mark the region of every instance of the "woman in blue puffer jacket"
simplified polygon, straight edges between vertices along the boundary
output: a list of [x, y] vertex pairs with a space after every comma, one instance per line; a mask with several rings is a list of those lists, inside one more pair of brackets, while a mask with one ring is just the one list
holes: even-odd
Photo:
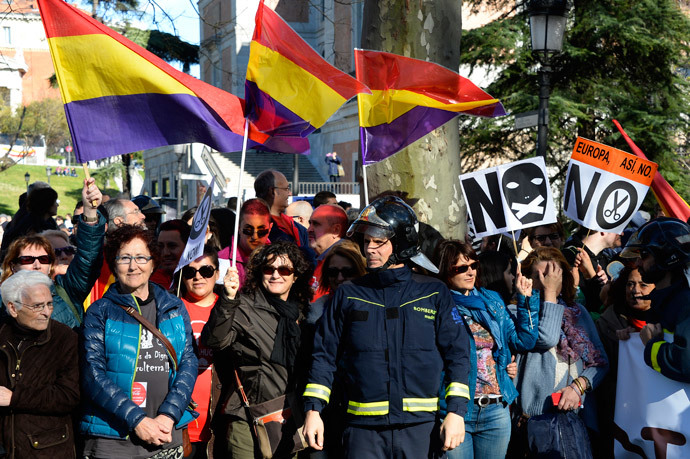
[[[105, 246], [105, 259], [117, 280], [100, 300], [91, 305], [85, 315], [83, 331], [80, 344], [81, 356], [81, 380], [84, 411], [79, 429], [85, 437], [84, 457], [182, 458], [182, 427], [192, 419], [192, 412], [187, 410], [196, 379], [198, 362], [193, 350], [192, 330], [189, 317], [182, 301], [148, 280], [161, 256], [152, 232], [126, 224], [110, 234]], [[171, 343], [174, 352], [169, 352], [164, 343], [135, 318], [137, 314], [141, 315]]]
[[469, 386], [473, 395], [473, 403], [469, 404], [465, 420], [466, 439], [459, 447], [449, 452], [449, 458], [470, 458], [479, 457], [492, 458], [505, 456], [510, 438], [511, 428], [509, 406], [516, 398], [518, 393], [506, 370], [511, 361], [511, 352], [521, 352], [531, 350], [536, 343], [538, 332], [539, 292], [532, 290], [532, 281], [518, 274], [516, 285], [518, 292], [518, 305], [516, 318], [509, 314], [500, 295], [494, 291], [475, 287], [479, 265], [476, 253], [468, 244], [453, 239], [440, 244], [438, 249], [440, 278], [449, 286], [456, 305], [455, 313], [463, 317], [468, 329], [471, 349], [470, 356], [471, 364]]

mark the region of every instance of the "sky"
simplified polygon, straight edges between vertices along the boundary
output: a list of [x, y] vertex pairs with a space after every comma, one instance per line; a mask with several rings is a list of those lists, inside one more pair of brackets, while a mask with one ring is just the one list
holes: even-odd
[[[179, 35], [183, 40], [193, 44], [199, 44], [200, 38], [200, 24], [196, 0], [160, 0], [156, 3], [162, 6], [165, 11], [172, 21], [162, 15], [160, 10], [156, 7], [156, 19], [160, 30], [170, 33]], [[199, 65], [193, 65], [189, 72], [198, 79], [200, 75]], [[181, 70], [181, 66], [173, 63], [173, 66]], [[153, 21], [149, 21], [149, 27], [153, 27]], [[148, 0], [141, 0], [142, 5]]]
[[[197, 10], [197, 0], [140, 0], [140, 6], [145, 8], [146, 15], [142, 16], [140, 20], [133, 21], [133, 25], [144, 29], [156, 29], [180, 36], [183, 40], [193, 44], [199, 44], [200, 38], [199, 26], [200, 26]], [[190, 72], [194, 76], [199, 78], [199, 65], [193, 65]], [[91, 7], [82, 2], [81, 7], [87, 11]], [[182, 70], [181, 65], [172, 63], [175, 68]], [[161, 9], [164, 9], [165, 15]]]

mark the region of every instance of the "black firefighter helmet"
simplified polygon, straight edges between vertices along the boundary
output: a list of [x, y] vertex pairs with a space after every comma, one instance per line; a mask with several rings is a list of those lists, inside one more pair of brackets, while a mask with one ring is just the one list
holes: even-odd
[[395, 196], [384, 196], [374, 201], [363, 209], [347, 231], [347, 236], [353, 238], [362, 244], [364, 234], [368, 234], [372, 237], [390, 239], [393, 246], [393, 253], [384, 267], [409, 261], [437, 274], [438, 270], [434, 265], [419, 249], [419, 239], [418, 232], [419, 224], [414, 210], [401, 199]]
[[656, 274], [661, 277], [663, 272], [686, 268], [690, 260], [690, 226], [681, 220], [669, 217], [659, 217], [641, 226], [630, 238], [620, 256], [624, 258], [633, 258], [645, 256], [645, 252], [654, 256], [655, 264], [650, 274]]

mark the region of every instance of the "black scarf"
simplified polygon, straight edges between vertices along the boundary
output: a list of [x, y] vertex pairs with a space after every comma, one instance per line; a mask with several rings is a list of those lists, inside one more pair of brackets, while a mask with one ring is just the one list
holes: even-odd
[[265, 297], [270, 305], [277, 311], [280, 316], [276, 332], [273, 349], [271, 354], [270, 361], [281, 365], [289, 369], [293, 368], [300, 342], [300, 328], [297, 322], [300, 310], [297, 303], [289, 299], [285, 301], [263, 289], [262, 289]]

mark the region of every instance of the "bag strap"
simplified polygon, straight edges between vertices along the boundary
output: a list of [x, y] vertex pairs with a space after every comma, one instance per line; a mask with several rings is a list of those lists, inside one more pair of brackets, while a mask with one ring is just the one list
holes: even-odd
[[[150, 322], [140, 314], [137, 310], [130, 306], [120, 305], [121, 308], [128, 314], [135, 319], [155, 336], [166, 348], [172, 360], [175, 371], [177, 371], [177, 356], [175, 350], [169, 340]], [[132, 295], [137, 306], [139, 307], [138, 303], [134, 295]]]

